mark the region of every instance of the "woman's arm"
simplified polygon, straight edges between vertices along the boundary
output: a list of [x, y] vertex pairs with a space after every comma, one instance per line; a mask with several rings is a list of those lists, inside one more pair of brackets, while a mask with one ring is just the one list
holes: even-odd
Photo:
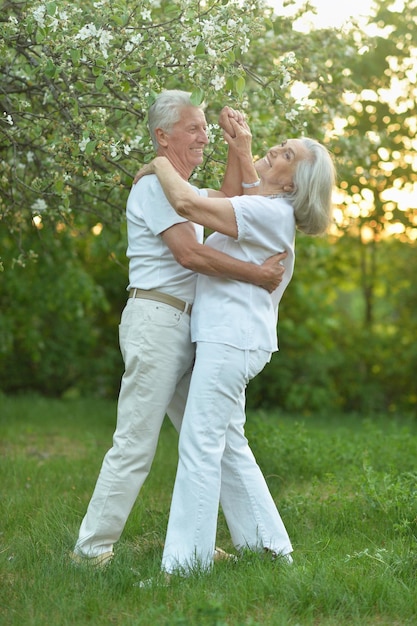
[[157, 157], [139, 171], [135, 178], [135, 182], [145, 175], [156, 174], [168, 200], [178, 214], [193, 222], [200, 224], [210, 229], [236, 238], [238, 234], [234, 211], [231, 203], [227, 198], [213, 197], [203, 197], [198, 195], [187, 182], [183, 180], [166, 157]]
[[212, 192], [212, 195], [230, 197], [237, 196], [242, 194], [242, 177], [239, 156], [235, 149], [230, 147], [230, 139], [236, 136], [235, 130], [232, 123], [232, 119], [237, 123], [248, 128], [244, 116], [241, 112], [225, 105], [221, 111], [219, 117], [219, 125], [223, 131], [223, 136], [228, 144], [228, 150], [226, 167], [222, 184], [219, 192]]

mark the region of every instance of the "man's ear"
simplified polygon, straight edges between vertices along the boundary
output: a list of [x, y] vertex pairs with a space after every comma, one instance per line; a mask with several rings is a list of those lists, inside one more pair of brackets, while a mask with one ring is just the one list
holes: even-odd
[[168, 133], [166, 133], [163, 129], [159, 128], [156, 128], [154, 132], [155, 132], [155, 136], [159, 145], [162, 147], [167, 147], [168, 143], [167, 141], [167, 137]]

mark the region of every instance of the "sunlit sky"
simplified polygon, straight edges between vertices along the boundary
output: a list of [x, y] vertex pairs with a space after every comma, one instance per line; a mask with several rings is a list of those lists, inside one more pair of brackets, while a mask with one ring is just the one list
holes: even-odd
[[[311, 4], [317, 8], [317, 15], [310, 14], [307, 19], [314, 27], [340, 27], [352, 17], [356, 19], [368, 15], [373, 0], [346, 0], [342, 1], [334, 0], [310, 0]], [[292, 10], [288, 8], [283, 9], [283, 0], [269, 0], [268, 4], [274, 7], [276, 14], [288, 14]], [[300, 0], [299, 5], [304, 4]]]
[[[339, 28], [353, 19], [360, 24], [365, 25], [372, 8], [373, 0], [309, 0], [317, 9], [317, 15], [309, 14], [299, 23], [294, 24], [295, 29], [307, 32], [313, 28], [325, 28], [332, 27]], [[417, 206], [417, 185], [415, 184], [404, 190], [390, 189], [385, 195], [388, 201], [388, 194], [398, 203], [399, 210], [405, 210], [410, 207]], [[372, 210], [373, 202], [372, 198], [367, 204], [366, 189], [362, 194], [352, 198], [352, 202], [349, 207], [350, 214], [356, 210], [359, 212]], [[266, 0], [269, 5], [273, 7], [276, 14], [281, 15], [292, 15], [294, 11], [291, 7], [283, 8], [284, 0]], [[404, 233], [404, 226], [398, 222], [389, 225], [386, 229], [387, 234]], [[412, 232], [408, 232], [408, 238], [417, 240], [417, 227]], [[296, 85], [300, 92], [296, 95], [302, 99], [303, 95], [302, 85]], [[372, 23], [364, 28], [371, 34], [373, 30]], [[397, 10], [401, 10], [401, 5], [404, 0], [397, 0]], [[303, 0], [297, 0], [298, 7], [304, 4]], [[362, 233], [365, 238], [366, 233]]]

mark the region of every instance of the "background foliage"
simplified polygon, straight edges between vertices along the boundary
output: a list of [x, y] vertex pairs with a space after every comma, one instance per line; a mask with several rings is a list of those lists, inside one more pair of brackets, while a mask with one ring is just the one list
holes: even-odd
[[245, 109], [252, 127], [255, 153], [283, 138], [304, 133], [325, 142], [335, 155], [339, 173], [337, 225], [329, 238], [316, 240], [298, 236], [296, 274], [281, 305], [279, 332], [281, 351], [249, 389], [249, 404], [254, 407], [280, 406], [288, 411], [345, 410], [416, 411], [416, 295], [413, 289], [416, 247], [416, 78], [417, 0], [394, 3], [387, 0], [376, 1], [367, 28], [321, 29], [306, 33], [295, 28], [297, 18], [308, 12], [294, 7], [292, 19], [276, 15], [262, 2], [165, 0], [57, 2], [2, 2], [0, 16], [1, 115], [0, 120], [0, 252], [3, 271], [0, 277], [0, 389], [7, 393], [33, 390], [50, 395], [96, 394], [106, 396], [117, 394], [122, 365], [117, 346], [117, 324], [126, 296], [127, 274], [124, 208], [133, 172], [153, 154], [146, 129], [146, 109], [162, 87], [192, 90], [195, 103], [205, 100], [212, 141], [203, 166], [194, 174], [197, 184], [215, 186], [221, 178], [226, 150], [215, 121], [222, 105], [228, 103]]

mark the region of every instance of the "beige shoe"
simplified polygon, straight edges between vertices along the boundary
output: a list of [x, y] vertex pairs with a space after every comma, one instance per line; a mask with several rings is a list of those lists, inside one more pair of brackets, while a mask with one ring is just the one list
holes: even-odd
[[79, 566], [84, 566], [91, 567], [95, 569], [104, 569], [112, 561], [114, 554], [112, 551], [110, 551], [94, 557], [83, 556], [73, 552], [70, 553], [69, 556], [73, 563]]
[[220, 548], [216, 546], [214, 553], [213, 560], [214, 562], [225, 561], [237, 562], [237, 556], [234, 555], [226, 552]]

